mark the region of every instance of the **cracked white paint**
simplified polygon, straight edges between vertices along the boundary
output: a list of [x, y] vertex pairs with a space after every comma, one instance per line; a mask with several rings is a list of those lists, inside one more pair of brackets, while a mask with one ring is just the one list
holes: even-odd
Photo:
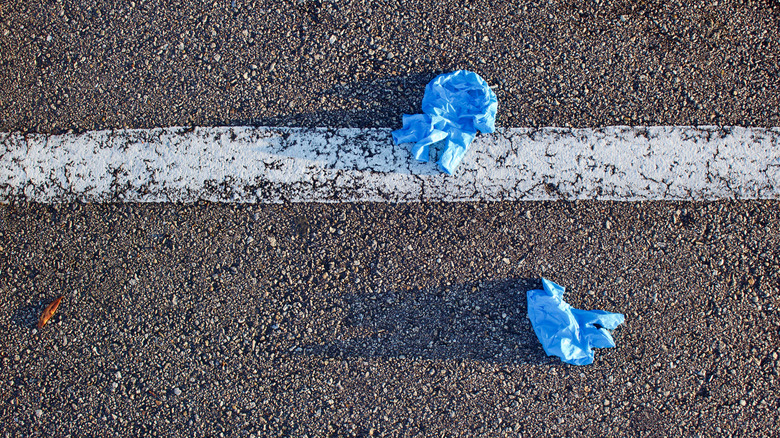
[[649, 200], [780, 199], [780, 128], [700, 127], [610, 127], [598, 129], [530, 128], [499, 129], [495, 134], [478, 136], [454, 177], [444, 174], [432, 163], [418, 163], [409, 156], [409, 145], [393, 146], [389, 129], [366, 129], [218, 127], [104, 131], [59, 135], [0, 133], [0, 202], [18, 199], [40, 202], [84, 201], [169, 202], [219, 201], [224, 202], [343, 202], [364, 201], [403, 202], [427, 200], [444, 201], [554, 200], [558, 199]]

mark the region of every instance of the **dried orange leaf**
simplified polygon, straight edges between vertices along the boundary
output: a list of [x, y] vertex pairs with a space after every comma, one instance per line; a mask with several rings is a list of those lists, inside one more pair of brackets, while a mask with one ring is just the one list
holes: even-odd
[[54, 315], [64, 296], [61, 296], [53, 302], [47, 306], [40, 317], [37, 328], [41, 329], [51, 318]]

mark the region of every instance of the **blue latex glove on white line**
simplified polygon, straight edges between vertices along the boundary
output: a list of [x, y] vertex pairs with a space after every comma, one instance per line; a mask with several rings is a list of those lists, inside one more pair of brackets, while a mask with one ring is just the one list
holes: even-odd
[[620, 324], [624, 322], [624, 315], [597, 310], [587, 311], [573, 308], [563, 300], [564, 287], [542, 278], [543, 290], [531, 290], [527, 292], [528, 310], [528, 316], [535, 332], [545, 351], [548, 356], [559, 356], [563, 362], [575, 365], [587, 365], [592, 363], [594, 359], [593, 348], [607, 348], [616, 347], [609, 330], [613, 330]]
[[475, 73], [463, 69], [450, 73], [439, 75], [427, 85], [422, 103], [423, 114], [411, 115], [403, 115], [403, 128], [392, 132], [394, 144], [415, 143], [412, 148], [412, 155], [418, 160], [425, 162], [429, 160], [429, 146], [440, 141], [444, 141], [444, 149], [439, 162], [446, 173], [453, 174], [465, 155], [477, 132], [490, 133], [494, 132], [498, 102], [495, 94], [481, 77]]

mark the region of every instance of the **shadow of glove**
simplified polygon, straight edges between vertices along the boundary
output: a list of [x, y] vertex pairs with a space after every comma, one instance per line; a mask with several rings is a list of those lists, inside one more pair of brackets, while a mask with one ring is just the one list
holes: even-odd
[[573, 308], [563, 300], [564, 287], [545, 279], [542, 280], [544, 290], [531, 290], [527, 292], [528, 308], [528, 315], [535, 332], [547, 355], [559, 356], [564, 362], [575, 365], [583, 365], [592, 364], [594, 357], [593, 348], [610, 348], [615, 346], [614, 340], [608, 330], [612, 330], [625, 321], [623, 315], [599, 310], [582, 310]]

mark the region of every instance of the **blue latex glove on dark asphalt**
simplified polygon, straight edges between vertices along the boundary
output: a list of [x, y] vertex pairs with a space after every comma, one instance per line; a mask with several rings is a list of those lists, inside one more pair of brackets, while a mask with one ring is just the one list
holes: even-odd
[[563, 301], [563, 294], [565, 290], [562, 286], [543, 278], [542, 281], [544, 290], [531, 290], [527, 292], [528, 310], [528, 315], [535, 332], [545, 351], [548, 356], [559, 356], [564, 362], [575, 365], [587, 365], [592, 363], [594, 359], [593, 348], [607, 348], [616, 347], [609, 330], [613, 330], [620, 324], [624, 322], [624, 315], [597, 310], [587, 311], [573, 308], [567, 303]]
[[429, 146], [444, 140], [444, 150], [438, 162], [447, 174], [453, 174], [465, 155], [477, 132], [490, 133], [495, 131], [495, 119], [498, 105], [496, 95], [478, 74], [464, 70], [460, 70], [451, 73], [439, 75], [426, 86], [422, 106], [423, 114], [411, 115], [403, 115], [403, 128], [392, 132], [394, 144], [415, 143], [412, 147], [412, 155], [418, 160], [425, 162], [429, 160]]

